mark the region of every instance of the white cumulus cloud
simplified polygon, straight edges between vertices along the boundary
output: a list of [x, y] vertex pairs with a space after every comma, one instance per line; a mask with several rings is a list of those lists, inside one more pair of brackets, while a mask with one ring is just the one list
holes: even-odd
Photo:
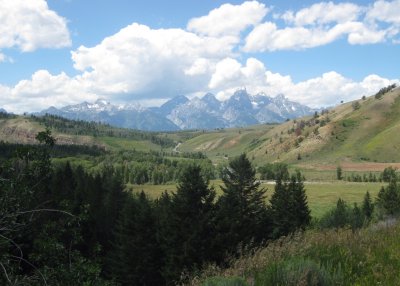
[[358, 82], [348, 78], [334, 71], [324, 73], [320, 76], [296, 83], [287, 75], [283, 75], [267, 70], [263, 63], [253, 58], [248, 59], [245, 65], [243, 65], [234, 59], [228, 58], [218, 63], [215, 72], [212, 77], [209, 84], [209, 88], [215, 90], [219, 99], [224, 100], [230, 97], [236, 89], [245, 87], [249, 93], [254, 94], [263, 92], [268, 95], [275, 96], [279, 94], [283, 94], [293, 100], [312, 107], [331, 106], [339, 104], [341, 100], [348, 101], [360, 98], [364, 95], [372, 95], [383, 87], [393, 83], [399, 83], [399, 79], [389, 79], [383, 78], [377, 75], [368, 75], [363, 80]]
[[[260, 52], [282, 50], [297, 50], [311, 48], [326, 45], [342, 38], [346, 38], [349, 44], [355, 45], [359, 45], [381, 43], [391, 39], [393, 43], [397, 43], [395, 38], [400, 32], [399, 24], [400, 22], [400, 0], [389, 2], [379, 0], [371, 6], [361, 6], [351, 3], [343, 3], [323, 2], [314, 4], [309, 7], [301, 9], [297, 12], [289, 11], [275, 17], [283, 19], [285, 24], [280, 26], [275, 22], [267, 21], [256, 26], [247, 36], [243, 47], [243, 51], [248, 52]], [[385, 21], [385, 26], [380, 23]]]
[[387, 1], [379, 0], [374, 3], [372, 7], [368, 10], [366, 17], [366, 19], [370, 20], [379, 21], [400, 25], [400, 0], [391, 1]]
[[155, 97], [167, 97], [181, 93], [193, 92], [201, 88], [208, 79], [210, 69], [221, 59], [231, 54], [237, 40], [229, 36], [216, 38], [201, 36], [179, 29], [152, 29], [146, 26], [134, 23], [122, 29], [117, 33], [104, 39], [101, 43], [94, 47], [80, 47], [71, 53], [75, 68], [83, 72], [82, 77], [96, 92], [116, 94], [140, 94]]
[[362, 10], [362, 8], [355, 4], [351, 3], [341, 3], [335, 4], [332, 2], [323, 2], [314, 4], [309, 7], [302, 9], [297, 12], [289, 11], [285, 12], [281, 17], [288, 22], [297, 26], [314, 25], [326, 24], [331, 23], [344, 23], [354, 21], [358, 18], [359, 15]]
[[39, 70], [32, 75], [31, 79], [19, 81], [14, 87], [0, 86], [0, 105], [8, 111], [18, 113], [26, 111], [38, 111], [51, 106], [61, 107], [66, 105], [78, 103], [84, 101], [95, 101], [99, 95], [90, 92], [85, 85], [79, 78], [71, 78], [64, 73], [53, 75], [46, 70]]
[[[46, 70], [36, 71], [30, 79], [21, 80], [14, 86], [0, 86], [0, 106], [14, 112], [37, 111], [53, 105], [57, 107], [89, 101], [102, 97], [114, 102], [129, 100], [143, 100], [156, 103], [180, 94], [203, 94], [209, 91], [216, 93], [220, 99], [227, 99], [236, 89], [245, 87], [252, 94], [263, 92], [272, 96], [282, 93], [294, 100], [312, 106], [326, 106], [372, 94], [384, 86], [397, 81], [371, 74], [360, 81], [355, 81], [327, 68], [328, 72], [301, 82], [294, 82], [290, 76], [271, 71], [254, 55], [247, 57], [246, 52], [262, 52], [305, 49], [326, 45], [343, 38], [351, 44], [367, 44], [384, 42], [391, 39], [395, 43], [399, 30], [399, 0], [390, 2], [379, 0], [372, 5], [365, 6], [349, 3], [320, 2], [296, 11], [287, 11], [273, 18], [269, 17], [270, 8], [257, 1], [248, 1], [239, 5], [225, 4], [202, 17], [191, 19], [185, 29], [156, 29], [136, 23], [127, 26], [93, 46], [81, 46], [71, 52], [72, 63], [78, 74], [72, 77], [63, 72], [54, 76]], [[1, 50], [7, 48], [18, 48], [23, 52], [45, 47], [65, 47], [71, 43], [65, 19], [49, 9], [45, 0], [0, 0], [0, 62], [10, 60]]]
[[25, 52], [33, 51], [39, 48], [59, 48], [66, 47], [71, 45], [71, 41], [66, 19], [60, 16], [55, 12], [50, 10], [45, 0], [0, 0], [0, 49], [16, 47]]
[[256, 1], [247, 1], [240, 5], [225, 4], [209, 12], [209, 14], [198, 18], [194, 18], [189, 21], [187, 28], [190, 31], [204, 35], [215, 36], [222, 36], [227, 35], [236, 36], [245, 29], [250, 26], [253, 26], [261, 22], [268, 12], [269, 10], [265, 5]]

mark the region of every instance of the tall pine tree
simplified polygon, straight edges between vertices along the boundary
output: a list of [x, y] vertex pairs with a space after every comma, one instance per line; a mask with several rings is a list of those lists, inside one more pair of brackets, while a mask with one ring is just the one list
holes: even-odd
[[158, 243], [156, 234], [157, 230], [156, 218], [153, 203], [149, 201], [143, 192], [140, 194], [127, 198], [119, 219], [117, 225], [116, 237], [113, 254], [111, 260], [113, 274], [121, 285], [160, 285], [165, 284], [160, 273], [162, 260], [161, 257], [161, 250]]
[[166, 196], [162, 201], [166, 217], [160, 226], [160, 231], [159, 238], [165, 254], [165, 264], [163, 270], [163, 276], [168, 284], [175, 284], [183, 271], [189, 271], [201, 267], [203, 263], [211, 260], [212, 252], [212, 245], [209, 241], [214, 235], [214, 228], [213, 223], [215, 191], [208, 187], [208, 182], [201, 176], [201, 167], [194, 165], [190, 165], [183, 173], [178, 184], [176, 193], [172, 195], [170, 203], [166, 202]]
[[289, 184], [289, 191], [291, 192], [293, 199], [293, 215], [295, 224], [295, 228], [299, 228], [303, 229], [308, 226], [311, 221], [310, 209], [309, 209], [303, 181], [301, 173], [297, 170], [296, 175], [292, 175], [291, 180]]
[[224, 185], [221, 187], [223, 194], [219, 199], [217, 204], [218, 208], [218, 234], [217, 241], [221, 249], [226, 249], [230, 252], [234, 252], [240, 243], [244, 246], [254, 242], [259, 242], [269, 237], [269, 223], [267, 210], [265, 202], [265, 190], [259, 187], [260, 183], [256, 180], [255, 171], [245, 154], [244, 153], [230, 162], [228, 167], [224, 169], [222, 178]]
[[368, 191], [367, 191], [364, 197], [363, 203], [362, 206], [362, 211], [368, 223], [372, 218], [374, 208], [374, 204], [373, 203], [370, 195]]
[[279, 236], [286, 235], [295, 231], [298, 229], [304, 229], [311, 221], [310, 211], [308, 207], [307, 198], [301, 173], [297, 171], [296, 175], [292, 175], [290, 181], [288, 182], [283, 181], [282, 176], [278, 176], [275, 186], [275, 190], [270, 200], [270, 209], [274, 227], [273, 232], [273, 237], [278, 238]]
[[276, 179], [274, 192], [272, 195], [270, 201], [270, 210], [271, 216], [273, 223], [273, 238], [277, 238], [281, 236], [289, 233], [293, 230], [294, 226], [293, 204], [293, 198], [289, 190], [287, 183], [283, 181], [280, 176]]
[[382, 187], [378, 195], [377, 201], [377, 205], [384, 215], [388, 215], [391, 216], [400, 213], [400, 189], [398, 185], [397, 184], [396, 180], [391, 180], [388, 186], [386, 187]]

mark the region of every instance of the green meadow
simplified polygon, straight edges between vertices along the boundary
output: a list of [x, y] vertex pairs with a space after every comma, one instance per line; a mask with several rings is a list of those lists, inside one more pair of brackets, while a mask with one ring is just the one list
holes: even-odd
[[[346, 201], [349, 205], [353, 205], [355, 203], [360, 204], [362, 201], [364, 196], [367, 191], [370, 193], [372, 198], [376, 197], [380, 189], [386, 183], [363, 183], [355, 182], [333, 181], [327, 182], [306, 182], [305, 185], [306, 192], [311, 213], [314, 218], [319, 218], [328, 210], [336, 205], [337, 200], [340, 198]], [[160, 185], [152, 185], [148, 184], [140, 185], [135, 185], [129, 184], [126, 189], [135, 192], [139, 192], [144, 191], [150, 198], [159, 198], [164, 191], [172, 193], [176, 190], [176, 184]], [[222, 192], [220, 187], [222, 184], [222, 180], [211, 180], [209, 185], [214, 186], [214, 188], [219, 196]], [[274, 191], [274, 187], [273, 183], [262, 183], [261, 186], [267, 190], [266, 194], [268, 199]]]

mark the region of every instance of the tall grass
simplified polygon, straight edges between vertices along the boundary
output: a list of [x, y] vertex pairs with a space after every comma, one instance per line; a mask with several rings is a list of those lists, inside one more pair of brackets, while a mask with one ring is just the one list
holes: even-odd
[[223, 269], [211, 264], [199, 275], [193, 278], [188, 285], [211, 285], [215, 286], [226, 285], [400, 285], [400, 223], [382, 223], [357, 231], [346, 229], [317, 231], [311, 230], [304, 233], [298, 233], [290, 237], [284, 237], [265, 246], [242, 255], [238, 258], [231, 259], [229, 268]]

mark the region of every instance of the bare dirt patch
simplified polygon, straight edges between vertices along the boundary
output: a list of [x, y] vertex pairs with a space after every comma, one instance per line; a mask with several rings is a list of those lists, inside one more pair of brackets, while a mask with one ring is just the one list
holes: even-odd
[[239, 141], [239, 140], [235, 138], [236, 139], [233, 139], [229, 140], [225, 145], [224, 143], [224, 148], [230, 148], [236, 145]]

